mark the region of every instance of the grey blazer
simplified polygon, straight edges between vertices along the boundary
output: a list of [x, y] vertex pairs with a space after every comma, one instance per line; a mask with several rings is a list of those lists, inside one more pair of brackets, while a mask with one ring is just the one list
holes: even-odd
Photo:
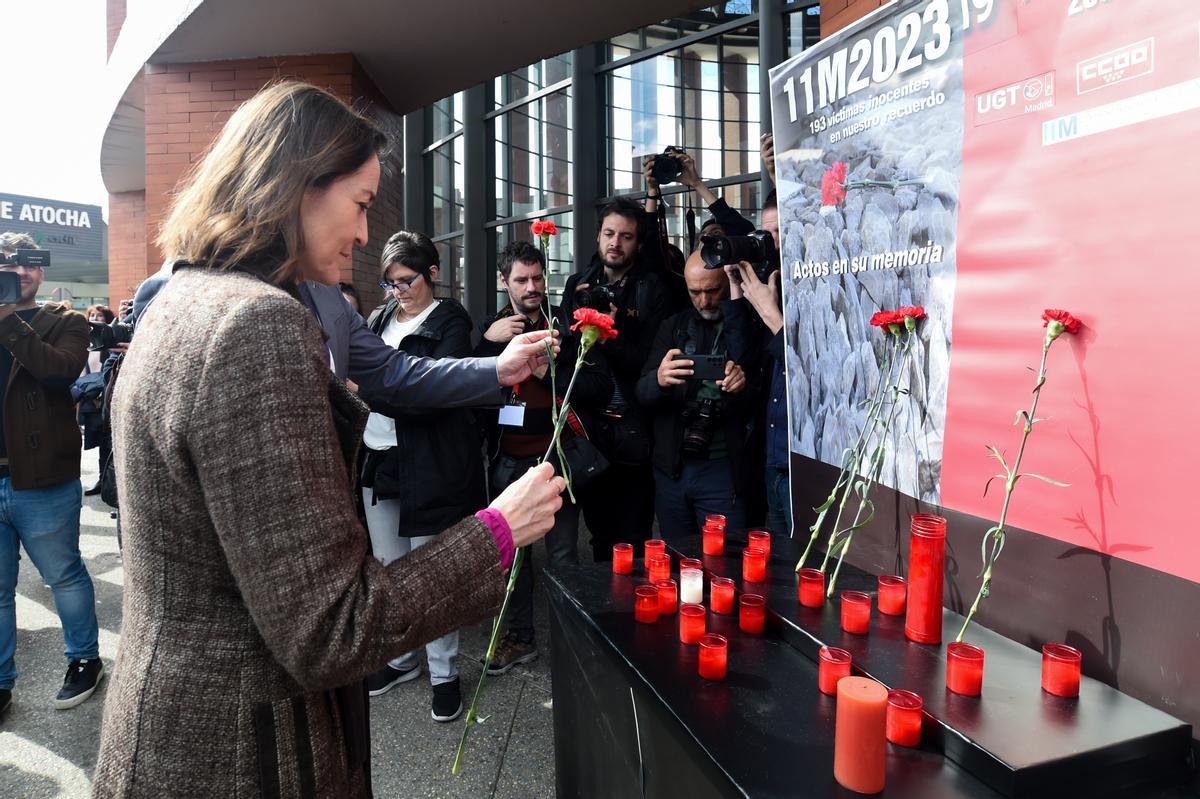
[[287, 293], [249, 275], [189, 269], [177, 273], [141, 319], [114, 393], [112, 418], [124, 537], [123, 629], [113, 680], [107, 691], [94, 797], [365, 797], [370, 793], [365, 718], [349, 700], [350, 687], [386, 661], [497, 610], [505, 585], [496, 543], [486, 524], [469, 516], [431, 542], [385, 567], [372, 557], [352, 499], [354, 461], [367, 410], [329, 370], [329, 358], [313, 315]]

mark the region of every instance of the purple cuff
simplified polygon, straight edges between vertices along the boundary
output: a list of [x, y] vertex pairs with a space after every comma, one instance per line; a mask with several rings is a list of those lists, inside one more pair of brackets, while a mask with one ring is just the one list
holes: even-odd
[[493, 508], [486, 508], [476, 513], [475, 517], [484, 522], [489, 528], [494, 538], [500, 554], [501, 565], [503, 569], [508, 569], [514, 561], [515, 551], [511, 529], [502, 514]]

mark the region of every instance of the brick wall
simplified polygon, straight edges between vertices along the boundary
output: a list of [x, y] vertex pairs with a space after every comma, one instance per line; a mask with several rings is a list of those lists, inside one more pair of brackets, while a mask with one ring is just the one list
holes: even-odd
[[147, 230], [145, 218], [146, 192], [141, 190], [109, 194], [108, 247], [109, 293], [111, 306], [115, 309], [121, 299], [132, 297], [137, 286], [146, 276], [146, 238]]
[[821, 7], [820, 20], [822, 38], [826, 37], [850, 24], [883, 5], [886, 0], [821, 0]]
[[[157, 270], [163, 259], [154, 241], [168, 209], [172, 193], [192, 164], [199, 160], [236, 108], [268, 83], [281, 78], [295, 77], [325, 88], [343, 100], [377, 115], [387, 126], [395, 116], [372, 83], [350, 54], [330, 54], [182, 64], [151, 64], [145, 68], [145, 121], [146, 163], [144, 276]], [[363, 295], [366, 310], [382, 295], [375, 285], [377, 257], [387, 236], [399, 228], [401, 188], [396, 167], [390, 180], [386, 177], [368, 222], [372, 241], [365, 252], [356, 253], [353, 266], [345, 270], [343, 279], [354, 283]]]

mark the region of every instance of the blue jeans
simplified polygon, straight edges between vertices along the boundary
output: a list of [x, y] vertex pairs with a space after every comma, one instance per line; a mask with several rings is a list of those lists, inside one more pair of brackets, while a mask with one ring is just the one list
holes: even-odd
[[741, 531], [744, 526], [744, 505], [735, 494], [731, 465], [727, 457], [715, 460], [684, 460], [679, 478], [673, 479], [659, 469], [655, 468], [655, 506], [661, 538], [669, 540], [699, 535], [707, 514], [720, 514], [725, 516], [728, 531]]
[[790, 493], [789, 472], [770, 466], [766, 466], [767, 521], [767, 526], [770, 531], [778, 535], [791, 536], [792, 516]]
[[65, 641], [65, 656], [69, 660], [98, 658], [98, 631], [93, 584], [79, 552], [79, 524], [82, 496], [81, 484], [77, 479], [47, 488], [13, 491], [10, 478], [0, 478], [0, 688], [12, 688], [16, 678], [15, 659], [16, 633], [15, 595], [17, 582], [19, 546], [23, 546], [28, 556], [52, 590]]

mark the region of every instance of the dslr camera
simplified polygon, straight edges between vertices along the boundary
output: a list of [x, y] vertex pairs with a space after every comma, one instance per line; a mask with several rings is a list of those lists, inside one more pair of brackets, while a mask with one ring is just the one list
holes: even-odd
[[684, 426], [684, 435], [682, 443], [682, 452], [685, 457], [697, 459], [707, 458], [711, 446], [713, 435], [722, 417], [722, 400], [710, 398], [695, 398], [685, 406], [682, 415]]
[[659, 186], [667, 185], [676, 181], [682, 172], [682, 165], [678, 159], [673, 157], [673, 153], [681, 154], [685, 153], [684, 148], [676, 146], [667, 146], [662, 153], [654, 155], [651, 172], [652, 176]]
[[701, 237], [701, 256], [707, 269], [715, 269], [745, 261], [751, 264], [760, 281], [766, 283], [771, 272], [780, 269], [780, 257], [772, 236], [768, 231], [756, 230], [746, 236], [730, 236], [718, 235]]
[[116, 345], [130, 343], [134, 332], [134, 325], [125, 323], [115, 318], [111, 323], [104, 323], [90, 322], [89, 347], [90, 351], [98, 351], [110, 349]]
[[593, 309], [606, 314], [610, 313], [612, 305], [616, 305], [616, 295], [608, 285], [592, 285], [580, 292], [578, 298], [579, 306]]

